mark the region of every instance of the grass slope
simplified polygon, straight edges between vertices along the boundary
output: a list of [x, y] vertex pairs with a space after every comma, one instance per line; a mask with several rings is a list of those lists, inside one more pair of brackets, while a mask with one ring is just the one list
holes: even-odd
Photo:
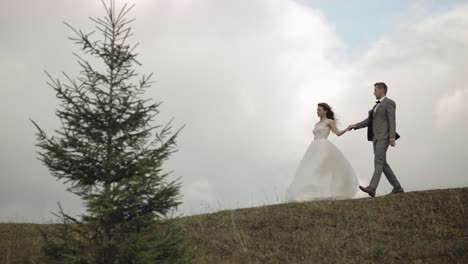
[[[225, 211], [209, 214], [179, 218], [174, 221], [184, 229], [189, 239], [193, 241], [193, 263], [468, 263], [468, 188], [412, 192], [393, 196], [339, 201], [324, 201], [284, 204]], [[40, 241], [36, 225], [5, 223], [0, 225], [0, 263], [37, 263]], [[47, 228], [53, 228], [53, 225], [38, 225]]]

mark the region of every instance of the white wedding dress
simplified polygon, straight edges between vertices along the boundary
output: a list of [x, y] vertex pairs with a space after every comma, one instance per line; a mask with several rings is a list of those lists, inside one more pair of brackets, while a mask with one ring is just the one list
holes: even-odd
[[286, 193], [286, 202], [297, 201], [303, 201], [325, 199], [346, 199], [354, 197], [358, 189], [358, 181], [354, 170], [348, 161], [339, 149], [331, 142], [327, 139], [330, 133], [329, 122], [334, 122], [331, 120], [327, 120], [316, 124], [313, 131], [314, 137], [314, 141], [310, 144], [297, 169], [293, 180]]

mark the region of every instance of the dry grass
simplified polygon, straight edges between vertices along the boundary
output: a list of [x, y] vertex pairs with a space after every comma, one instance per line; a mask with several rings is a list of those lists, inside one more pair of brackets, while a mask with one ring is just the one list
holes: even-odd
[[20, 263], [24, 264], [28, 263], [39, 263], [38, 260], [39, 253], [42, 240], [38, 227], [40, 226], [45, 229], [53, 227], [53, 225], [20, 224], [18, 223], [0, 223], [0, 263], [5, 264], [16, 263]]
[[468, 188], [407, 193], [400, 195], [366, 199], [339, 201], [326, 201], [285, 204], [227, 211], [178, 219], [181, 225], [195, 242], [199, 253], [195, 263], [468, 263]]
[[[339, 201], [326, 201], [284, 204], [226, 211], [202, 215], [179, 218], [174, 221], [184, 229], [189, 239], [193, 241], [194, 263], [392, 263], [468, 263], [468, 188], [415, 192], [377, 198]], [[27, 224], [0, 224], [0, 263], [38, 263], [40, 238], [35, 225]], [[52, 229], [52, 225], [38, 225]]]

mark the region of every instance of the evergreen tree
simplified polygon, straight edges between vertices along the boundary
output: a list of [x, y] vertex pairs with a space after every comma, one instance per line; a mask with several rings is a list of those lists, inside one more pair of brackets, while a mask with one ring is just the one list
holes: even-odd
[[160, 104], [141, 97], [150, 85], [152, 74], [140, 76], [134, 69], [135, 64], [139, 65], [134, 50], [137, 45], [128, 45], [128, 39], [132, 36], [130, 24], [134, 21], [126, 18], [133, 6], [125, 5], [117, 11], [113, 0], [108, 4], [102, 1], [107, 14], [102, 18], [92, 18], [100, 38], [92, 39], [93, 32], [85, 34], [67, 24], [76, 35], [71, 38], [94, 63], [89, 62], [79, 55], [75, 54], [81, 69], [79, 77], [75, 79], [64, 73], [65, 82], [53, 78], [46, 72], [50, 80], [49, 85], [54, 89], [60, 105], [56, 113], [62, 124], [55, 132], [55, 136], [50, 137], [33, 121], [38, 130], [37, 135], [40, 159], [49, 169], [53, 176], [69, 184], [68, 190], [79, 196], [83, 201], [86, 211], [78, 217], [69, 216], [62, 209], [57, 213], [63, 224], [58, 226], [55, 233], [42, 232], [46, 243], [43, 249], [48, 263], [176, 263], [183, 262], [186, 250], [185, 241], [178, 230], [166, 217], [179, 203], [179, 181], [167, 181], [168, 173], [163, 172], [162, 165], [176, 149], [176, 138], [180, 131], [172, 132], [171, 121], [164, 125], [156, 125], [154, 119], [157, 115]]

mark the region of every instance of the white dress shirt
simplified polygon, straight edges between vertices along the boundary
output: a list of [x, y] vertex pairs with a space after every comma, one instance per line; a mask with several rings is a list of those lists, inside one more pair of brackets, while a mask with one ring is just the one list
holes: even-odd
[[374, 114], [377, 110], [377, 109], [385, 98], [387, 97], [385, 96], [384, 96], [381, 98], [377, 100], [381, 102], [375, 107], [374, 112]]

